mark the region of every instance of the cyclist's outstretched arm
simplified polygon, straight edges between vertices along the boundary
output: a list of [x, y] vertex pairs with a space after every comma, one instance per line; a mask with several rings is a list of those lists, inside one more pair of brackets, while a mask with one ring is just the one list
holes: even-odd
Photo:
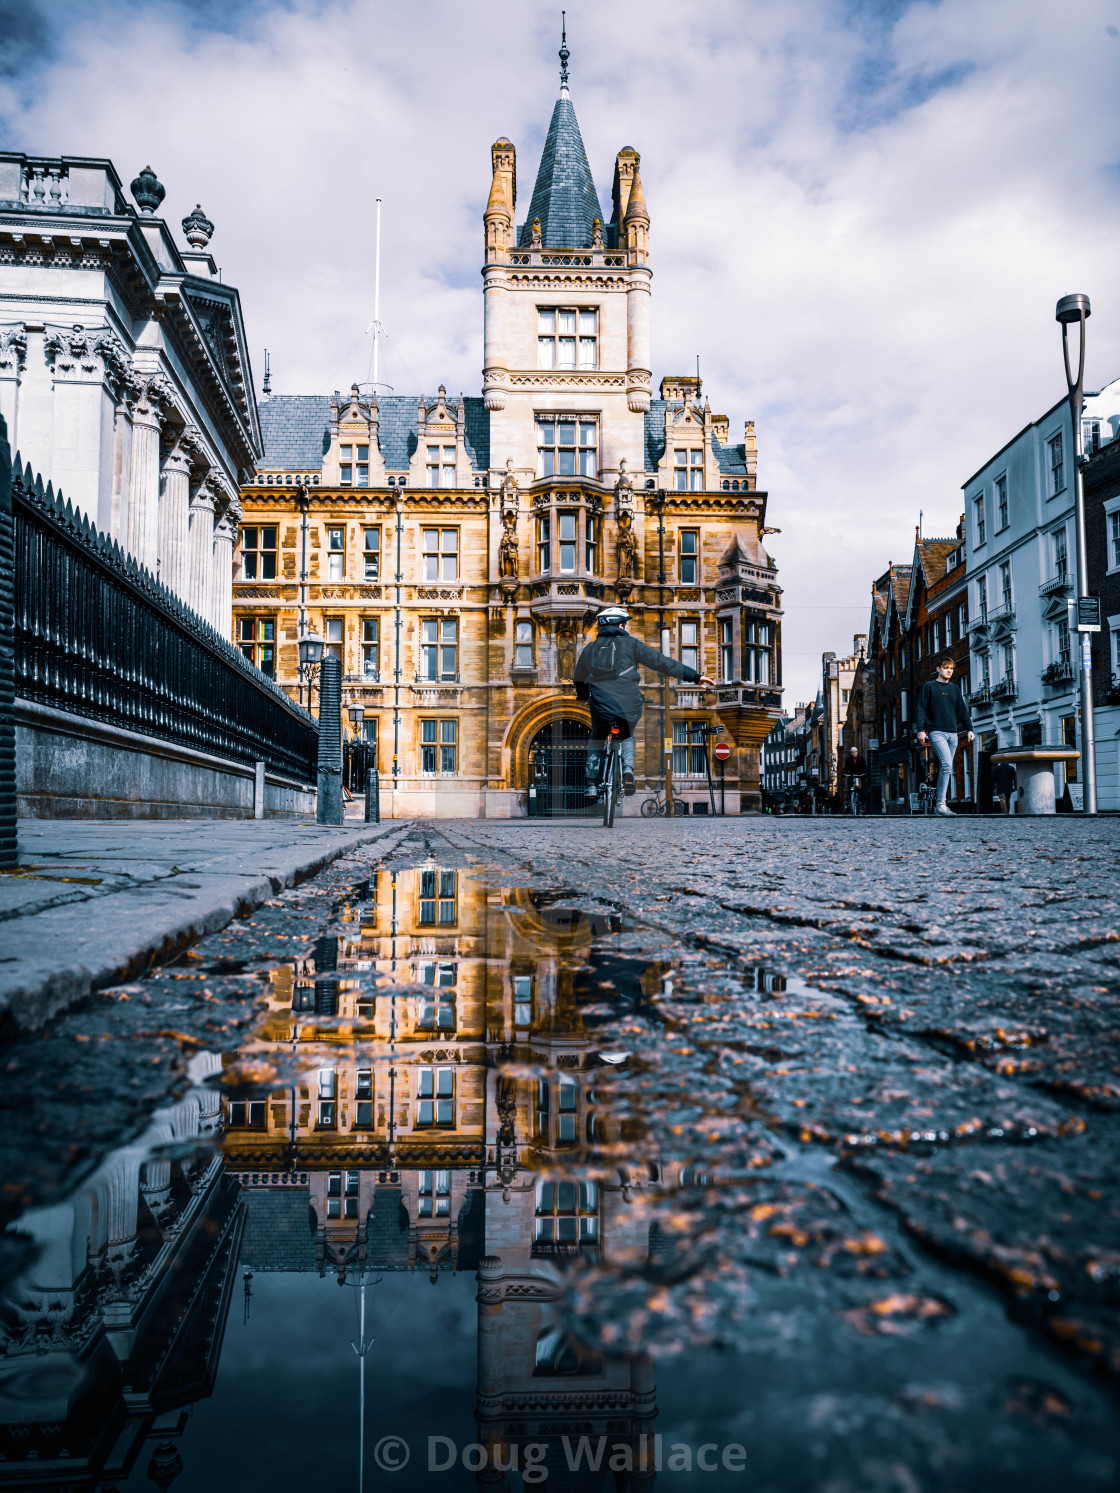
[[651, 648], [638, 639], [633, 639], [636, 662], [664, 675], [683, 679], [691, 683], [709, 683], [713, 682], [695, 670]]

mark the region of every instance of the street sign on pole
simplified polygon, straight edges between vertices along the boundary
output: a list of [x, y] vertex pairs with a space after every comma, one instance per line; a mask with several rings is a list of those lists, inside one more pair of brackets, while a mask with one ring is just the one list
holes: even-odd
[[731, 749], [728, 743], [722, 742], [717, 742], [713, 749], [715, 757], [719, 762], [726, 762], [731, 757]]
[[1080, 632], [1100, 632], [1102, 628], [1101, 617], [1101, 605], [1100, 596], [1079, 596], [1076, 600], [1076, 630]]

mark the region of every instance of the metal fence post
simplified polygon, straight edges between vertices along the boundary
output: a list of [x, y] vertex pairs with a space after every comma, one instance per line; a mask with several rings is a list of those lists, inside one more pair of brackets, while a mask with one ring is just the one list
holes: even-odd
[[377, 767], [373, 766], [369, 770], [366, 777], [366, 789], [365, 818], [366, 822], [380, 823], [379, 782], [379, 772]]
[[335, 655], [327, 653], [320, 662], [319, 731], [317, 773], [317, 823], [340, 826], [343, 822], [341, 770], [342, 766], [341, 711], [341, 662]]
[[11, 455], [7, 437], [6, 421], [0, 416], [0, 866], [9, 867], [17, 864], [15, 726], [14, 718], [15, 678], [14, 591], [14, 564], [15, 558]]

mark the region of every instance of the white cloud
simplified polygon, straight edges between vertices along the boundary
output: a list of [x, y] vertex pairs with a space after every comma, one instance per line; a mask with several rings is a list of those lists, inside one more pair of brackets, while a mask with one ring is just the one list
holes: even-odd
[[[608, 198], [613, 155], [624, 143], [638, 147], [652, 222], [655, 375], [691, 368], [698, 351], [711, 401], [734, 422], [755, 418], [786, 604], [787, 701], [813, 693], [822, 649], [842, 650], [866, 623], [869, 582], [891, 560], [908, 560], [919, 508], [928, 532], [949, 533], [960, 510], [960, 485], [990, 452], [1063, 393], [1053, 302], [1072, 288], [1093, 296], [1089, 381], [1100, 385], [1120, 372], [1114, 261], [1118, 225], [1116, 135], [1120, 1], [946, 0], [878, 10], [827, 0], [722, 0], [693, 10], [655, 0], [569, 7], [574, 99], [602, 199]], [[541, 5], [310, 3], [227, 9], [219, 32], [203, 8], [143, 3], [103, 8], [89, 0], [60, 31], [56, 50], [21, 96], [0, 86], [0, 114], [17, 149], [111, 156], [127, 180], [149, 160], [169, 189], [164, 212], [175, 223], [199, 200], [217, 226], [213, 248], [228, 280], [240, 286], [258, 379], [267, 344], [278, 392], [323, 391], [367, 376], [374, 197], [384, 198], [383, 320], [393, 338], [385, 374], [400, 391], [478, 389], [481, 347], [480, 245], [491, 139], [506, 132], [518, 146], [520, 202], [527, 203], [555, 90], [555, 10]]]

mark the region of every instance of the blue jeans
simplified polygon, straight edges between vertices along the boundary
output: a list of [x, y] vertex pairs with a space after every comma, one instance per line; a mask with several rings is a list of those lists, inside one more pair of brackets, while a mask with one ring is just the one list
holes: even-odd
[[[588, 741], [586, 771], [588, 785], [598, 784], [601, 767], [602, 754], [605, 744], [605, 738], [597, 739], [593, 737]], [[635, 765], [635, 738], [631, 735], [621, 739], [619, 744], [622, 768], [623, 772], [633, 774]]]
[[929, 731], [929, 741], [939, 763], [939, 771], [937, 785], [937, 806], [945, 805], [949, 787], [952, 782], [954, 761], [958, 740], [958, 734], [939, 731]]

